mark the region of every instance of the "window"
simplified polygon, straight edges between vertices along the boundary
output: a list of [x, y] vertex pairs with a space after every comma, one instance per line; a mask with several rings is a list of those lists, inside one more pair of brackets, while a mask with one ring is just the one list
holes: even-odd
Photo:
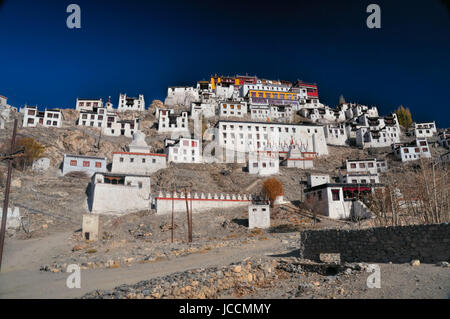
[[83, 161], [83, 167], [90, 167], [90, 162], [88, 161]]
[[338, 189], [333, 189], [332, 192], [332, 197], [333, 201], [340, 201], [340, 190]]
[[351, 168], [355, 169], [356, 168], [356, 164], [352, 163], [354, 164], [349, 165], [351, 166]]
[[124, 158], [122, 157], [120, 157], [119, 162], [123, 162], [124, 160]]
[[361, 168], [365, 168], [365, 163], [360, 163], [359, 166]]
[[95, 167], [97, 168], [101, 168], [102, 167], [102, 163], [100, 162], [95, 162]]
[[144, 158], [142, 158], [142, 163], [145, 163], [146, 161], [146, 159]]
[[368, 167], [371, 168], [375, 167], [373, 166], [375, 165], [371, 162], [372, 163], [368, 163]]
[[130, 158], [130, 163], [133, 163], [134, 162], [134, 158]]
[[156, 163], [156, 159], [152, 159], [152, 163]]
[[77, 166], [77, 161], [75, 160], [71, 160], [70, 162], [70, 166]]

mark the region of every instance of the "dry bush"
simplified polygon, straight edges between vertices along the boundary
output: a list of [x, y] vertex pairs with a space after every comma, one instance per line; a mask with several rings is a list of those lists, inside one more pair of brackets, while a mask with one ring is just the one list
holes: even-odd
[[389, 171], [384, 178], [385, 189], [374, 194], [368, 199], [368, 206], [375, 215], [375, 221], [377, 225], [383, 226], [396, 225], [419, 224], [441, 223], [450, 221], [449, 210], [450, 212], [450, 198], [449, 194], [450, 186], [449, 171], [448, 166], [422, 159], [417, 167], [405, 164], [393, 171]]
[[[19, 137], [16, 141], [14, 150], [18, 151], [23, 149], [24, 151], [23, 156], [15, 158], [13, 161], [13, 164], [16, 169], [24, 170], [32, 165], [33, 161], [34, 161], [42, 157], [45, 149], [45, 147], [34, 139], [30, 137]], [[10, 149], [8, 147], [11, 142], [7, 141], [2, 148], [2, 151], [7, 150], [6, 152], [9, 153]]]
[[74, 178], [77, 178], [82, 179], [89, 178], [89, 176], [86, 172], [80, 171], [75, 171], [65, 174], [66, 177]]
[[267, 179], [263, 182], [262, 191], [264, 195], [268, 198], [271, 204], [273, 207], [273, 203], [278, 196], [282, 196], [284, 194], [283, 189], [282, 183], [277, 179], [275, 178], [270, 178], [268, 179]]

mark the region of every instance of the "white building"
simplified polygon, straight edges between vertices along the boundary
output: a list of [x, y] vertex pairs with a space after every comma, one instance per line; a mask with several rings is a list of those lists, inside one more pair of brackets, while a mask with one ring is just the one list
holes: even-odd
[[145, 104], [144, 95], [140, 94], [139, 94], [138, 98], [134, 97], [129, 97], [128, 98], [126, 94], [120, 94], [119, 98], [119, 102], [117, 111], [119, 112], [130, 111], [145, 111]]
[[364, 114], [365, 114], [369, 117], [376, 118], [374, 117], [379, 117], [379, 115], [377, 107], [373, 106], [369, 107], [370, 106], [363, 105], [356, 103], [345, 103], [340, 106], [341, 109], [345, 111], [346, 118], [348, 119], [352, 119], [357, 118]]
[[106, 126], [107, 120], [107, 116], [115, 117], [114, 113], [107, 112], [107, 108], [94, 108], [92, 111], [82, 110], [79, 113], [79, 115], [77, 123], [78, 126], [84, 126], [88, 127], [101, 128]]
[[150, 153], [150, 148], [145, 141], [145, 134], [139, 131], [133, 135], [133, 140], [128, 147], [128, 152], [114, 152], [111, 171], [113, 173], [127, 174], [144, 175], [150, 175], [158, 170], [166, 168], [166, 155], [164, 154]]
[[340, 123], [338, 124], [329, 124], [325, 126], [324, 127], [324, 131], [327, 144], [331, 145], [342, 146], [347, 146], [349, 142], [349, 140], [347, 132], [348, 132], [346, 128], [344, 123]]
[[191, 113], [191, 118], [196, 118], [200, 119], [203, 115], [206, 118], [210, 118], [215, 116], [216, 110], [216, 104], [211, 102], [207, 103], [199, 102], [192, 102], [190, 111]]
[[99, 157], [79, 155], [75, 155], [65, 154], [63, 159], [62, 174], [65, 175], [70, 172], [83, 172], [90, 176], [91, 176], [97, 172], [107, 172], [107, 157]]
[[235, 101], [227, 100], [219, 103], [219, 113], [220, 117], [244, 117], [247, 113], [247, 103], [243, 101]]
[[339, 173], [339, 179], [341, 183], [364, 184], [376, 184], [380, 182], [377, 163], [377, 159], [363, 159], [361, 160], [346, 160], [344, 164], [345, 165], [345, 169]]
[[365, 204], [357, 199], [363, 198], [369, 194], [380, 190], [383, 186], [379, 184], [372, 185], [368, 184], [340, 184], [324, 183], [307, 189], [304, 191], [306, 195], [306, 202], [318, 213], [333, 219], [345, 219], [353, 217], [362, 218], [369, 218], [372, 214]]
[[290, 90], [290, 86], [278, 83], [262, 83], [259, 79], [256, 84], [252, 84], [252, 83], [248, 84], [244, 83], [241, 87], [240, 85], [239, 93], [241, 97], [247, 97], [249, 90], [258, 90], [262, 91], [279, 92], [289, 92]]
[[106, 123], [102, 128], [102, 134], [109, 136], [123, 136], [131, 138], [136, 131], [140, 129], [140, 119], [137, 118], [133, 120], [122, 120], [115, 114], [108, 113], [106, 117], [107, 118]]
[[12, 110], [17, 111], [17, 109], [7, 103], [7, 98], [1, 95], [0, 96], [0, 129], [4, 129], [5, 125], [5, 123], [9, 121], [10, 120], [10, 116]]
[[440, 146], [444, 147], [448, 149], [449, 149], [450, 143], [450, 129], [446, 129], [438, 133], [438, 135], [437, 140]]
[[400, 130], [394, 125], [390, 126], [386, 126], [379, 130], [371, 130], [370, 127], [363, 127], [359, 128], [356, 132], [356, 144], [363, 148], [369, 148], [388, 147], [393, 144], [400, 142]]
[[321, 174], [313, 173], [315, 174], [308, 173], [307, 176], [307, 184], [309, 188], [315, 187], [320, 185], [330, 183], [331, 180], [329, 175], [327, 174]]
[[173, 132], [189, 132], [188, 125], [188, 112], [183, 111], [179, 113], [175, 113], [175, 109], [160, 109], [157, 116], [158, 118], [158, 133]]
[[76, 110], [79, 111], [94, 111], [94, 109], [103, 107], [103, 103], [102, 99], [81, 99], [77, 98], [76, 103]]
[[431, 158], [431, 152], [426, 138], [417, 138], [414, 142], [410, 143], [397, 143], [392, 145], [393, 152], [397, 159], [402, 161], [402, 162], [418, 160], [422, 158]]
[[252, 204], [248, 206], [248, 223], [249, 229], [257, 228], [264, 229], [269, 228], [270, 226], [270, 206], [266, 204]]
[[431, 137], [438, 132], [434, 120], [433, 122], [415, 123], [414, 126], [414, 136], [418, 138], [426, 138]]
[[450, 152], [448, 152], [446, 153], [441, 155], [440, 158], [441, 162], [444, 163], [450, 163]]
[[151, 188], [150, 177], [146, 176], [102, 173], [96, 173], [92, 178], [89, 204], [91, 212], [95, 214], [108, 214], [119, 215], [144, 210], [149, 210], [151, 207]]
[[45, 111], [39, 111], [37, 106], [25, 106], [24, 108], [23, 127], [35, 127], [41, 125], [45, 127], [61, 127], [62, 121], [62, 112], [57, 109], [45, 109]]
[[267, 176], [277, 174], [279, 173], [279, 154], [276, 152], [250, 152], [249, 155], [248, 166], [248, 170], [249, 174], [257, 174], [261, 176]]
[[193, 101], [199, 100], [199, 96], [197, 88], [186, 86], [172, 86], [168, 88], [168, 92], [164, 104], [168, 106], [173, 106], [177, 105], [190, 106]]
[[186, 138], [181, 138], [177, 140], [165, 139], [165, 151], [167, 158], [168, 163], [172, 162], [177, 163], [202, 163], [201, 144], [198, 139]]
[[245, 154], [252, 151], [269, 151], [287, 153], [291, 145], [296, 145], [303, 152], [314, 152], [319, 156], [328, 155], [328, 150], [322, 126], [311, 124], [296, 124], [265, 122], [256, 122], [234, 121], [219, 120], [216, 124], [215, 141], [216, 145], [215, 154], [216, 159], [220, 162], [232, 162], [245, 163]]

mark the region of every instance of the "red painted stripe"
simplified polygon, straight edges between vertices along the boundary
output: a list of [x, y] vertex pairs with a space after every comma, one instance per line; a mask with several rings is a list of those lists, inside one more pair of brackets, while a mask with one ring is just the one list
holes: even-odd
[[[223, 199], [198, 199], [192, 198], [193, 201], [197, 200], [198, 201], [223, 201], [240, 202], [250, 202], [250, 200], [241, 200]], [[157, 197], [156, 200], [181, 200], [185, 201], [187, 199], [185, 198], [163, 198]], [[188, 198], [188, 200], [191, 200], [191, 198]]]

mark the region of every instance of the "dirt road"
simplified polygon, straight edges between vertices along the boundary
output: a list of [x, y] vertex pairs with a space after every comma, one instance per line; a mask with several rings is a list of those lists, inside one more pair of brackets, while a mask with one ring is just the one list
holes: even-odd
[[131, 284], [139, 281], [190, 269], [224, 265], [237, 261], [241, 261], [248, 257], [276, 253], [283, 250], [283, 245], [279, 239], [271, 239], [246, 245], [239, 248], [225, 248], [214, 250], [199, 254], [195, 254], [152, 263], [139, 264], [113, 269], [93, 269], [81, 271], [81, 289], [70, 289], [66, 287], [67, 273], [52, 273], [39, 271], [39, 265], [57, 252], [69, 249], [66, 239], [71, 233], [59, 233], [43, 239], [20, 241], [7, 241], [5, 247], [4, 266], [0, 276], [0, 298], [75, 298], [96, 289], [110, 289], [122, 284]]

